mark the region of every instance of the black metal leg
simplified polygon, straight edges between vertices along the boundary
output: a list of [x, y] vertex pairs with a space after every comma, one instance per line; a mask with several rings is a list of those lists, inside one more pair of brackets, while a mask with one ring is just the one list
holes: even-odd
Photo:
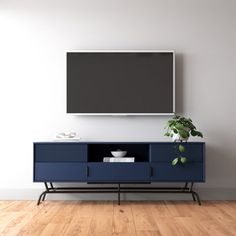
[[38, 206], [40, 204], [41, 200], [44, 201], [47, 193], [49, 193], [49, 189], [47, 183], [48, 182], [44, 182], [44, 183], [46, 190], [47, 191], [42, 192], [39, 197], [37, 204]]
[[39, 205], [41, 200], [42, 195], [42, 193], [39, 197], [37, 204], [38, 205]]
[[190, 192], [191, 191], [192, 193], [193, 189], [193, 186], [194, 182], [191, 182]]
[[48, 192], [49, 190], [47, 183], [48, 182], [44, 182], [45, 187]]
[[185, 184], [183, 188], [183, 191], [187, 189], [188, 187], [188, 182], [185, 182]]
[[118, 205], [120, 205], [120, 182], [118, 185]]
[[44, 201], [46, 196], [46, 193], [45, 193], [42, 198], [42, 201]]
[[[51, 194], [72, 193], [117, 193], [118, 199], [118, 204], [119, 206], [121, 202], [120, 195], [122, 193], [154, 193], [172, 193], [187, 194], [191, 194], [193, 199], [193, 201], [197, 201], [200, 206], [201, 202], [198, 194], [194, 191], [193, 190], [193, 182], [190, 183], [190, 186], [188, 186], [189, 182], [185, 182], [185, 185], [182, 187], [121, 187], [121, 183], [116, 183], [118, 184], [117, 188], [115, 187], [57, 187], [55, 188], [52, 183], [53, 182], [46, 183], [48, 182], [44, 182], [44, 183], [46, 190], [41, 193], [38, 200], [37, 205], [38, 205], [42, 202], [40, 201], [45, 201], [47, 194]], [[50, 188], [49, 186], [50, 183]]]
[[193, 191], [193, 193], [196, 197], [198, 204], [199, 205], [201, 205], [200, 197], [199, 196], [196, 192]]
[[189, 191], [190, 191], [192, 195], [193, 201], [197, 201], [196, 200], [193, 190], [193, 184], [195, 183], [191, 182], [191, 186]]
[[191, 186], [190, 191], [192, 193], [193, 201], [196, 201], [197, 199], [198, 204], [201, 205], [200, 197], [199, 196], [194, 190], [193, 192], [193, 184], [195, 183], [191, 182]]
[[41, 199], [43, 196], [47, 191], [43, 191], [45, 192], [41, 193], [41, 195], [40, 195], [38, 200], [37, 205], [39, 205], [41, 201]]
[[197, 201], [196, 200], [194, 193], [192, 191], [192, 195], [193, 201]]

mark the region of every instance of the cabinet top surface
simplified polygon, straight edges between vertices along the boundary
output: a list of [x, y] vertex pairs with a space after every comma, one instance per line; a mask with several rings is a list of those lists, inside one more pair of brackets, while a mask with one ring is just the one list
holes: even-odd
[[72, 141], [74, 140], [69, 141], [65, 141], [61, 140], [62, 141], [38, 141], [33, 143], [36, 144], [48, 144], [53, 143], [60, 144], [202, 144], [206, 143], [201, 141], [181, 142], [174, 142], [168, 141], [170, 142], [160, 141], [133, 141], [135, 142], [129, 141], [93, 141]]

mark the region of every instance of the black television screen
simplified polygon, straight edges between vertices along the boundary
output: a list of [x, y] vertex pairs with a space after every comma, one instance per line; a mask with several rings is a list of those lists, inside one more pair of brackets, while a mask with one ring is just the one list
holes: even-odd
[[175, 88], [174, 51], [156, 52], [146, 52], [142, 51], [128, 52], [67, 52], [67, 113], [86, 114], [165, 114], [174, 113], [175, 109]]

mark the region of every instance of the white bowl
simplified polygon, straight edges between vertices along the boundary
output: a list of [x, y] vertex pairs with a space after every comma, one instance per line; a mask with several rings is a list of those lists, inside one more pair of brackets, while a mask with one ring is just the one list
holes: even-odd
[[127, 151], [111, 151], [112, 156], [117, 157], [124, 157], [127, 153]]

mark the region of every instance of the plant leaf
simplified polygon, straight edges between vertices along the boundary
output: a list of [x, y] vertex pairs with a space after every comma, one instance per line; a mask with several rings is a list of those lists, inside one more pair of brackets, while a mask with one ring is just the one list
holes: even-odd
[[179, 147], [178, 148], [181, 153], [183, 153], [185, 151], [185, 147], [183, 145], [179, 145]]
[[168, 125], [173, 123], [176, 122], [172, 119], [170, 120], [168, 120], [167, 123]]
[[185, 128], [183, 124], [179, 123], [176, 123], [175, 127], [177, 128], [175, 129], [184, 129]]
[[179, 130], [179, 133], [182, 138], [188, 138], [189, 136], [189, 132], [185, 130]]
[[170, 136], [170, 132], [169, 134], [168, 132], [163, 135], [165, 136]]
[[197, 136], [201, 137], [202, 138], [203, 138], [203, 134], [201, 132], [197, 131], [195, 132], [197, 132]]
[[173, 131], [176, 135], [178, 132], [178, 130], [174, 128]]
[[[171, 134], [165, 136], [173, 136], [173, 133], [178, 134], [183, 138], [185, 139], [189, 137], [190, 135], [195, 136], [203, 137], [203, 134], [195, 129], [197, 128], [195, 127], [191, 118], [187, 118], [179, 115], [176, 115], [167, 121], [166, 125], [167, 133]], [[171, 131], [173, 132], [170, 132]]]
[[172, 160], [172, 165], [174, 166], [178, 163], [179, 159], [180, 158], [176, 158]]
[[186, 163], [187, 162], [187, 158], [185, 157], [181, 157], [180, 160], [182, 164]]
[[191, 130], [191, 134], [192, 136], [196, 136], [197, 135], [197, 131], [193, 130]]
[[194, 130], [192, 130], [191, 133], [192, 136], [198, 136], [203, 138], [203, 134], [201, 132]]

